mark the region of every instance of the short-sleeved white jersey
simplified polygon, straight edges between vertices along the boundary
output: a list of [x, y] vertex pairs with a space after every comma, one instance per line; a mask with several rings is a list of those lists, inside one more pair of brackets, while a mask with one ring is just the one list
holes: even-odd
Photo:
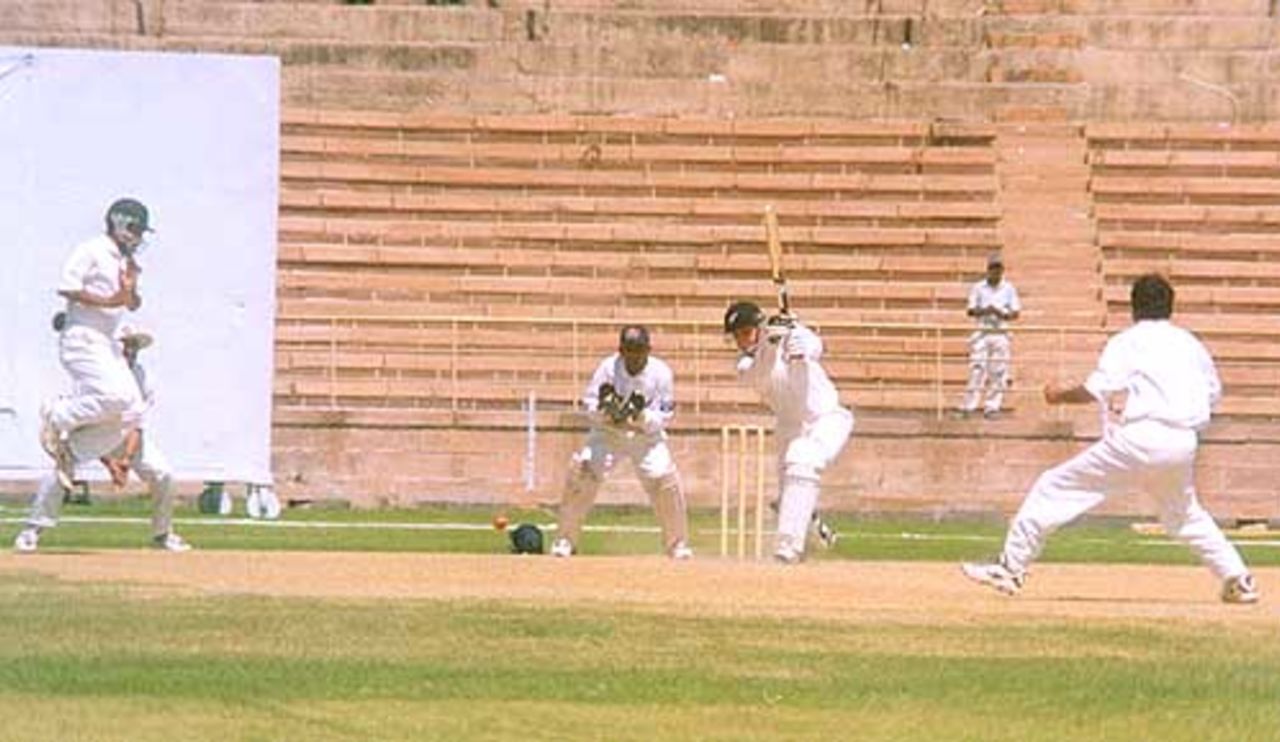
[[1165, 320], [1142, 320], [1111, 338], [1101, 354], [1098, 365], [1085, 382], [1086, 389], [1100, 400], [1113, 393], [1128, 392], [1122, 416], [1125, 423], [1143, 420], [1156, 420], [1177, 428], [1200, 429], [1209, 422], [1212, 407], [1221, 397], [1222, 388], [1212, 357], [1202, 343], [1191, 333]]
[[[76, 246], [64, 264], [57, 290], [70, 292], [83, 290], [105, 298], [114, 295], [120, 288], [120, 276], [126, 265], [126, 260], [110, 237], [104, 234], [90, 239]], [[105, 307], [89, 306], [73, 300], [67, 300], [67, 327], [89, 326], [114, 339], [120, 321], [126, 311], [125, 307]]]
[[593, 424], [597, 426], [606, 426], [605, 417], [599, 413], [599, 389], [604, 384], [611, 384], [619, 395], [625, 399], [636, 391], [645, 398], [645, 407], [640, 423], [646, 435], [665, 436], [665, 429], [675, 414], [674, 384], [672, 368], [658, 357], [650, 355], [644, 368], [635, 376], [628, 374], [623, 357], [617, 351], [602, 360], [595, 370], [583, 396], [583, 404]]
[[[841, 408], [838, 391], [820, 362], [824, 349], [821, 339], [811, 329], [797, 323], [783, 335], [775, 335], [760, 342], [749, 360], [741, 357], [738, 366], [740, 379], [757, 390], [765, 403], [776, 414], [778, 433], [789, 434], [803, 430], [806, 424]], [[788, 361], [788, 354], [800, 356]]]
[[[973, 284], [969, 293], [967, 309], [972, 310], [995, 306], [1006, 312], [1021, 312], [1020, 296], [1013, 284], [1006, 279], [1002, 279], [995, 287], [991, 286], [985, 278]], [[1006, 330], [1006, 322], [1000, 318], [993, 315], [985, 315], [975, 318], [980, 332], [1001, 332]]]

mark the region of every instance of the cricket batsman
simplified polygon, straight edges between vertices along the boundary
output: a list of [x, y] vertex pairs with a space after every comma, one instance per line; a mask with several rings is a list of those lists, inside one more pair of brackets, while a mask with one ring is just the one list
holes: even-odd
[[838, 391], [820, 362], [825, 347], [818, 335], [787, 313], [768, 320], [758, 304], [742, 300], [728, 306], [723, 319], [724, 332], [732, 337], [738, 351], [737, 370], [740, 381], [756, 390], [774, 414], [780, 488], [777, 537], [774, 554], [776, 561], [789, 565], [800, 563], [805, 556], [806, 536], [817, 508], [822, 472], [836, 459], [851, 435], [854, 425], [853, 411], [841, 405]]

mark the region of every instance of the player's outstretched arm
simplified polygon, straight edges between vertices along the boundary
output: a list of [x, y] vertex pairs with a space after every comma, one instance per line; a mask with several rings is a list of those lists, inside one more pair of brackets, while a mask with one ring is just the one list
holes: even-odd
[[1082, 384], [1068, 385], [1059, 385], [1048, 382], [1043, 389], [1044, 400], [1050, 404], [1077, 404], [1092, 403], [1097, 400], [1092, 393]]

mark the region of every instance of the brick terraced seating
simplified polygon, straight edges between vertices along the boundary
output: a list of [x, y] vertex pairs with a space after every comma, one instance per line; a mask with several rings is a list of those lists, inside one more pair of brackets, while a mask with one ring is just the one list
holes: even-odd
[[1273, 349], [1280, 337], [1280, 324], [1273, 320], [1280, 309], [1280, 127], [1274, 125], [1240, 126], [1121, 124], [1107, 123], [1088, 126], [1091, 184], [1111, 326], [1122, 327], [1128, 323], [1128, 286], [1137, 275], [1154, 270], [1169, 276], [1177, 289], [1177, 320], [1199, 334], [1218, 358], [1227, 394], [1221, 412], [1226, 415], [1260, 418], [1280, 413], [1272, 365], [1278, 356]]
[[[283, 124], [277, 404], [285, 410], [407, 408], [431, 415], [468, 411], [517, 413], [532, 389], [545, 411], [571, 412], [594, 363], [613, 346], [617, 325], [630, 320], [656, 324], [658, 352], [673, 362], [696, 415], [743, 414], [759, 408], [753, 394], [737, 387], [718, 321], [729, 299], [771, 297], [762, 218], [767, 204], [777, 208], [795, 305], [808, 323], [831, 325], [829, 368], [860, 406], [919, 411], [936, 408], [940, 379], [950, 395], [965, 377], [963, 329], [950, 330], [940, 342], [934, 329], [961, 316], [974, 262], [1000, 246], [991, 128], [983, 126], [789, 119], [733, 120], [560, 116], [443, 116], [287, 109]], [[537, 330], [535, 343], [513, 328], [529, 317], [553, 318], [559, 323]], [[444, 331], [471, 316], [468, 332]], [[850, 322], [876, 324], [880, 329], [849, 327]]]

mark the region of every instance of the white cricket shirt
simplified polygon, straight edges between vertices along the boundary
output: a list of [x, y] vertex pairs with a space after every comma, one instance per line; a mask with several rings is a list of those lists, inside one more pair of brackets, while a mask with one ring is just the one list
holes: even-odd
[[[757, 390], [765, 403], [776, 414], [778, 433], [786, 434], [803, 430], [806, 424], [841, 408], [838, 391], [819, 361], [824, 351], [822, 340], [807, 327], [797, 324], [788, 331], [796, 338], [790, 341], [784, 336], [762, 340], [756, 348], [750, 363], [740, 363], [738, 367], [740, 379]], [[803, 357], [788, 361], [785, 356], [788, 345], [794, 349], [803, 349]]]
[[[103, 234], [83, 242], [75, 247], [64, 265], [57, 290], [70, 292], [84, 290], [104, 298], [114, 295], [120, 288], [120, 276], [127, 262], [115, 243], [107, 235]], [[114, 339], [120, 321], [126, 311], [126, 307], [105, 307], [89, 306], [73, 300], [67, 300], [67, 327], [89, 326]]]
[[1212, 357], [1202, 343], [1192, 334], [1166, 320], [1142, 320], [1111, 338], [1101, 354], [1098, 365], [1085, 382], [1086, 389], [1100, 400], [1113, 393], [1127, 390], [1128, 396], [1121, 418], [1126, 423], [1142, 420], [1156, 420], [1177, 428], [1200, 429], [1209, 422], [1212, 407], [1221, 397], [1222, 388]]
[[673, 372], [667, 364], [656, 356], [650, 355], [645, 366], [639, 374], [633, 376], [627, 372], [624, 360], [620, 353], [616, 352], [600, 361], [583, 395], [583, 404], [594, 424], [604, 424], [603, 417], [598, 414], [599, 402], [599, 389], [604, 383], [612, 384], [617, 393], [625, 399], [635, 391], [644, 396], [646, 404], [642, 420], [644, 432], [650, 435], [664, 435], [665, 428], [674, 415], [675, 408]]
[[[1021, 305], [1017, 290], [1012, 283], [1003, 278], [994, 288], [984, 278], [973, 285], [969, 293], [967, 309], [972, 310], [995, 306], [1006, 312], [1021, 312]], [[980, 332], [1002, 332], [1006, 330], [1006, 322], [992, 314], [975, 318]]]

